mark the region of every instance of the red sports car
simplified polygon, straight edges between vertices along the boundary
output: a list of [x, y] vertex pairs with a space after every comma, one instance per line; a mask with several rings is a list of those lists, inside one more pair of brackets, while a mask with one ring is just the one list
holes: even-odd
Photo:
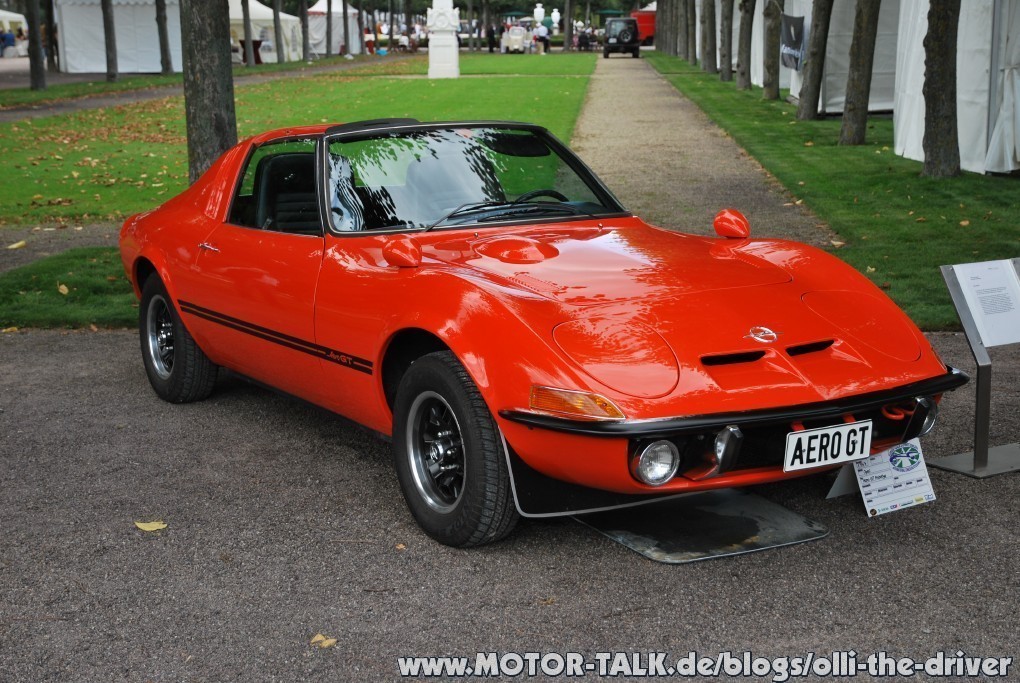
[[940, 395], [966, 382], [966, 376], [943, 363], [908, 317], [861, 274], [823, 251], [787, 241], [749, 239], [747, 221], [735, 211], [719, 213], [716, 239], [656, 229], [629, 213], [578, 158], [540, 126], [500, 122], [423, 123], [399, 119], [277, 130], [243, 141], [223, 155], [195, 185], [157, 209], [127, 219], [120, 240], [124, 266], [141, 301], [139, 326], [144, 367], [156, 394], [171, 402], [195, 401], [210, 395], [220, 366], [317, 404], [392, 439], [397, 476], [411, 513], [430, 536], [451, 546], [469, 546], [494, 541], [508, 534], [520, 516], [573, 514], [706, 489], [765, 483], [828, 469], [927, 432], [935, 423]]

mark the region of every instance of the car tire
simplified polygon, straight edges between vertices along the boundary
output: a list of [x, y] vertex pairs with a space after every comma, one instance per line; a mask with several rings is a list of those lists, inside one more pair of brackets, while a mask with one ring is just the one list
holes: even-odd
[[610, 58], [609, 57], [609, 50], [607, 49], [606, 48], [603, 52], [603, 57], [606, 59]]
[[630, 43], [634, 37], [630, 29], [624, 29], [619, 32], [617, 37], [619, 43], [624, 44]]
[[518, 520], [505, 456], [499, 432], [484, 400], [467, 372], [451, 352], [444, 351], [429, 354], [414, 362], [400, 381], [394, 407], [393, 451], [399, 484], [410, 511], [421, 528], [435, 540], [452, 547], [470, 547], [498, 541], [510, 533]]
[[159, 397], [171, 403], [185, 403], [201, 400], [209, 396], [214, 387], [217, 375], [217, 366], [210, 361], [188, 332], [163, 284], [156, 275], [148, 277], [143, 286], [139, 312], [139, 334], [144, 367], [152, 388]]
[[635, 59], [640, 57], [640, 48], [636, 48], [632, 51], [632, 55]]

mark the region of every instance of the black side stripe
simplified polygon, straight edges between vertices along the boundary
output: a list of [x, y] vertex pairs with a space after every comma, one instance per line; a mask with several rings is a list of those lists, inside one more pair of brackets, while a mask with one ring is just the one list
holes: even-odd
[[373, 373], [373, 362], [364, 359], [253, 324], [185, 301], [178, 301], [181, 311], [282, 346], [298, 351], [368, 374]]

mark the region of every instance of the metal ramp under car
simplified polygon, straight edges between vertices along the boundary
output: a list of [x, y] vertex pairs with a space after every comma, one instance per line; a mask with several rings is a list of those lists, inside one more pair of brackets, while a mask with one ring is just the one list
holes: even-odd
[[697, 493], [639, 506], [575, 516], [576, 520], [652, 560], [673, 564], [679, 564], [742, 554], [822, 539], [830, 532], [822, 525], [760, 496], [736, 489], [721, 489]]

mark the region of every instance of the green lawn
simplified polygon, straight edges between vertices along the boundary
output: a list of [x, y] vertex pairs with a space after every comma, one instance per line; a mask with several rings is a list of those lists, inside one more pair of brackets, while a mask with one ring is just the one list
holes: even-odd
[[19, 327], [86, 327], [91, 324], [101, 327], [122, 327], [134, 325], [137, 317], [136, 301], [130, 284], [125, 277], [117, 249], [108, 247], [79, 248], [58, 254], [20, 268], [0, 274], [0, 328]]
[[[54, 221], [118, 220], [134, 212], [150, 209], [187, 187], [183, 97], [171, 97], [136, 104], [0, 125], [0, 155], [5, 161], [4, 192], [0, 194], [0, 225]], [[320, 122], [337, 122], [384, 117], [411, 117], [427, 120], [487, 118], [528, 120], [544, 125], [560, 138], [569, 140], [583, 100], [594, 55], [571, 55], [513, 59], [509, 56], [466, 56], [463, 68], [493, 75], [501, 62], [513, 62], [521, 76], [436, 80], [379, 76], [371, 78], [340, 72], [243, 86], [236, 91], [239, 135], [243, 137], [272, 128]], [[391, 64], [408, 70], [427, 66], [421, 58]]]
[[882, 287], [925, 329], [958, 328], [958, 321], [938, 269], [939, 265], [1015, 257], [1020, 251], [1020, 230], [1015, 219], [1020, 211], [1020, 185], [1017, 178], [991, 177], [968, 173], [951, 180], [932, 180], [919, 177], [922, 164], [894, 155], [892, 117], [873, 117], [868, 130], [868, 144], [857, 147], [838, 147], [840, 118], [806, 122], [795, 121], [795, 107], [784, 102], [763, 102], [759, 88], [743, 93], [677, 58], [651, 52], [648, 59], [678, 90], [691, 99], [812, 211], [832, 228], [846, 244], [835, 252]]

